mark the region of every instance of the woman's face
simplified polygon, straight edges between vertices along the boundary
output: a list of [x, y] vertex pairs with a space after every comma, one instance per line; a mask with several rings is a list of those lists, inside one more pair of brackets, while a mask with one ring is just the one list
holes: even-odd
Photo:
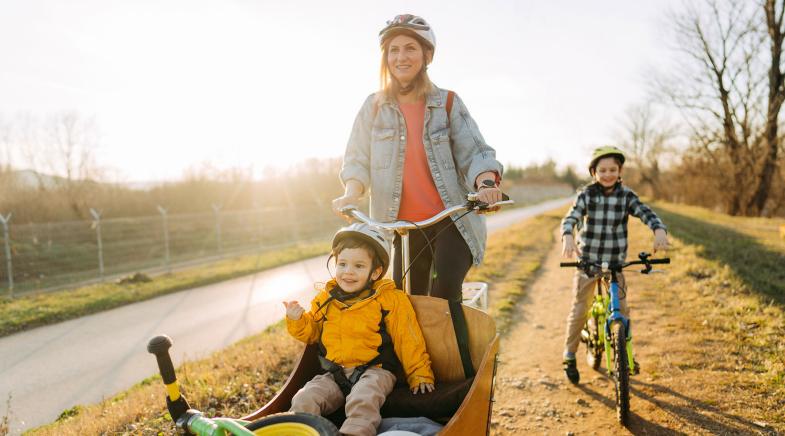
[[418, 41], [413, 37], [405, 35], [399, 35], [392, 38], [388, 50], [387, 61], [388, 67], [392, 75], [400, 82], [402, 86], [406, 86], [411, 83], [423, 67], [425, 54], [422, 47]]

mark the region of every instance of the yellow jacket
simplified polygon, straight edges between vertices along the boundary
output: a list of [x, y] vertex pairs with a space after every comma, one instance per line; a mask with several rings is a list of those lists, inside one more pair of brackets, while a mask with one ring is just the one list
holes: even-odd
[[[424, 339], [409, 298], [403, 291], [396, 289], [393, 281], [388, 279], [379, 279], [372, 286], [372, 294], [350, 305], [333, 299], [324, 307], [320, 308], [330, 296], [329, 292], [336, 286], [335, 280], [329, 281], [311, 303], [311, 310], [305, 313], [297, 321], [286, 318], [287, 328], [290, 334], [297, 339], [309, 344], [321, 341], [327, 351], [326, 358], [343, 367], [355, 367], [369, 362], [379, 354], [378, 350], [381, 343], [380, 326], [383, 318], [386, 329], [392, 340], [394, 350], [406, 376], [408, 385], [413, 388], [421, 383], [434, 383], [434, 376], [431, 367], [431, 361], [426, 349]], [[386, 311], [386, 316], [382, 317], [382, 311]]]

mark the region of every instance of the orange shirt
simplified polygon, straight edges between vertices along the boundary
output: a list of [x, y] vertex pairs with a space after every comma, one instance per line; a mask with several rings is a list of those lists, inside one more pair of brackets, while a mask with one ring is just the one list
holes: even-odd
[[425, 153], [423, 141], [423, 134], [425, 110], [425, 102], [403, 103], [399, 105], [405, 120], [407, 131], [407, 139], [405, 151], [405, 158], [403, 168], [403, 182], [401, 203], [398, 214], [398, 220], [420, 221], [431, 217], [444, 209], [444, 205], [434, 183]]

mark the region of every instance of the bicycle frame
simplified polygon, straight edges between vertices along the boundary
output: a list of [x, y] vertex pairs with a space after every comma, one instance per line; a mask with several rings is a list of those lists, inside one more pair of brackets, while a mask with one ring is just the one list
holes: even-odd
[[[598, 319], [602, 322], [604, 328], [600, 330], [600, 339], [604, 346], [606, 361], [606, 367], [611, 374], [612, 358], [611, 326], [615, 321], [620, 321], [624, 327], [626, 338], [626, 350], [630, 372], [633, 373], [635, 369], [634, 366], [632, 344], [631, 325], [631, 321], [621, 313], [621, 308], [619, 296], [619, 285], [616, 271], [610, 271], [610, 281], [608, 282], [607, 276], [608, 272], [603, 270], [603, 274], [597, 280], [597, 295], [595, 298], [595, 302], [590, 309], [590, 315], [598, 315]], [[607, 289], [607, 294], [602, 292], [603, 289]]]

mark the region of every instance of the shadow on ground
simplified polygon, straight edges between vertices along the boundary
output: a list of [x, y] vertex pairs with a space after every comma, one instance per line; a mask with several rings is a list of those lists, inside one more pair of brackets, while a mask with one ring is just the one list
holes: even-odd
[[659, 208], [657, 212], [668, 226], [672, 234], [687, 243], [701, 247], [699, 255], [707, 259], [714, 260], [726, 265], [747, 284], [755, 292], [772, 300], [781, 307], [785, 307], [785, 267], [785, 254], [774, 251], [760, 243], [754, 238], [726, 226], [711, 223], [665, 209]]

